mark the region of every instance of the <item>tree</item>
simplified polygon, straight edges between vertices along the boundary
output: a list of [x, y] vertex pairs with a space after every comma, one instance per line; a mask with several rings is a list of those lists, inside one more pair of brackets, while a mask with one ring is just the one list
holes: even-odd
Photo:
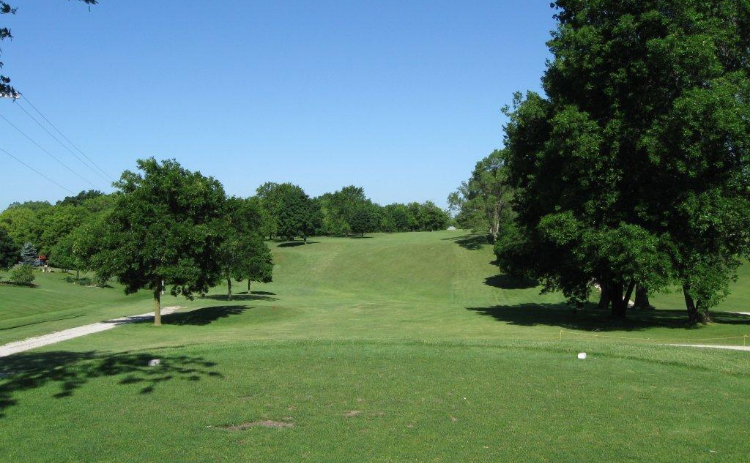
[[90, 212], [85, 208], [76, 206], [59, 204], [55, 206], [48, 208], [41, 217], [42, 225], [42, 230], [38, 240], [40, 252], [44, 254], [51, 254], [53, 249], [59, 241], [70, 234], [84, 223], [90, 216]]
[[269, 283], [272, 281], [274, 264], [271, 252], [269, 248], [260, 237], [256, 237], [246, 242], [248, 246], [244, 252], [249, 258], [246, 275], [243, 277], [247, 279], [247, 293], [251, 294], [251, 282]]
[[227, 298], [231, 300], [232, 296], [232, 279], [239, 281], [248, 280], [248, 292], [250, 285], [250, 281], [270, 281], [273, 263], [269, 260], [271, 269], [264, 268], [261, 264], [267, 255], [270, 259], [270, 251], [263, 241], [261, 233], [261, 213], [255, 202], [232, 197], [228, 199], [225, 208], [226, 221], [223, 225], [223, 240], [219, 253], [223, 276], [227, 282]]
[[256, 189], [256, 197], [262, 207], [264, 214], [267, 219], [264, 229], [265, 235], [272, 239], [278, 234], [278, 218], [281, 208], [281, 185], [273, 182], [267, 182]]
[[19, 260], [19, 250], [16, 244], [4, 229], [0, 228], [0, 270], [5, 270], [16, 264]]
[[32, 266], [26, 265], [21, 265], [14, 268], [11, 273], [9, 280], [16, 285], [31, 286], [35, 278]]
[[89, 200], [98, 198], [104, 195], [101, 191], [95, 190], [90, 190], [86, 191], [82, 191], [74, 196], [65, 197], [63, 200], [57, 202], [56, 205], [81, 206], [85, 204]]
[[477, 163], [470, 179], [462, 184], [457, 191], [449, 195], [448, 201], [451, 209], [457, 212], [457, 220], [462, 228], [469, 228], [475, 230], [485, 229], [492, 242], [498, 239], [502, 222], [510, 218], [510, 203], [512, 196], [512, 188], [508, 182], [503, 151], [495, 150], [488, 156]]
[[[614, 315], [624, 316], [628, 299], [637, 284], [654, 291], [675, 279], [683, 285], [691, 321], [707, 320], [707, 309], [717, 302], [734, 273], [738, 258], [748, 253], [748, 228], [750, 221], [748, 164], [750, 86], [748, 79], [750, 12], [744, 3], [731, 0], [708, 2], [697, 0], [650, 0], [631, 2], [608, 0], [556, 0], [558, 27], [549, 43], [553, 57], [542, 80], [546, 97], [533, 93], [515, 98], [506, 130], [506, 165], [509, 183], [517, 190], [513, 203], [516, 231], [513, 238], [497, 245], [501, 262], [541, 278], [547, 287], [563, 290], [574, 303], [586, 300], [592, 279], [602, 286], [601, 305], [611, 306]], [[632, 265], [633, 261], [644, 263], [642, 270]]]
[[39, 254], [36, 247], [31, 243], [25, 243], [21, 249], [20, 253], [21, 261], [23, 265], [33, 266], [39, 258]]
[[431, 201], [427, 201], [420, 205], [421, 209], [420, 218], [421, 216], [421, 230], [430, 231], [445, 230], [449, 221], [449, 217], [447, 213]]
[[224, 219], [225, 193], [220, 183], [214, 179], [185, 169], [175, 160], [157, 161], [151, 158], [137, 162], [140, 173], [125, 171], [116, 185], [120, 191], [114, 209], [107, 219], [107, 226], [102, 238], [102, 248], [93, 259], [93, 266], [99, 273], [116, 277], [125, 287], [126, 295], [145, 289], [152, 290], [155, 304], [155, 325], [161, 325], [161, 294], [168, 286], [172, 295], [192, 298], [194, 293], [205, 293], [222, 277], [219, 259], [219, 248], [222, 242], [221, 231]]
[[311, 235], [318, 226], [320, 219], [320, 212], [316, 205], [304, 191], [298, 186], [288, 183], [279, 185], [278, 193], [279, 203], [279, 208], [276, 219], [278, 235], [289, 240], [294, 240], [295, 237], [301, 236], [307, 244], [307, 237]]
[[[80, 280], [80, 272], [94, 270], [94, 258], [101, 250], [101, 242], [99, 237], [106, 233], [108, 214], [104, 213], [90, 218], [84, 223], [60, 239], [52, 249], [49, 257], [52, 265], [63, 269], [76, 271], [76, 281]], [[111, 276], [98, 270], [96, 276], [97, 284], [104, 285]]]
[[351, 231], [363, 237], [365, 233], [369, 233], [375, 231], [378, 225], [377, 215], [372, 204], [364, 203], [366, 204], [361, 205], [351, 218]]
[[21, 204], [15, 203], [10, 205], [7, 209], [0, 214], [0, 228], [4, 228], [14, 241], [19, 247], [28, 242], [37, 243], [41, 240], [44, 224], [43, 217], [51, 206], [47, 203], [27, 203]]
[[411, 225], [415, 220], [411, 214], [409, 209], [406, 205], [396, 203], [385, 206], [384, 215], [392, 222], [394, 229], [393, 231], [401, 232], [405, 232], [410, 230]]
[[[7, 97], [15, 98], [19, 96], [18, 92], [10, 85], [10, 78], [0, 74], [0, 98]], [[16, 14], [17, 9], [4, 1], [0, 1], [0, 14]], [[6, 28], [0, 28], [0, 41], [7, 39], [12, 39], [13, 37], [10, 29]], [[98, 0], [78, 0], [90, 5], [96, 4]], [[0, 70], [4, 64], [0, 61]]]

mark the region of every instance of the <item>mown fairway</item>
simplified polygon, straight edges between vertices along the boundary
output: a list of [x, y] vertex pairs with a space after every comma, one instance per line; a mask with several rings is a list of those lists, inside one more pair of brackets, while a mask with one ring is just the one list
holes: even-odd
[[[684, 328], [684, 314], [675, 294], [653, 298], [661, 310], [638, 315], [618, 326], [596, 311], [572, 313], [556, 294], [540, 296], [538, 288], [497, 275], [490, 247], [462, 232], [379, 235], [364, 239], [316, 238], [311, 245], [275, 245], [275, 281], [226, 302], [223, 288], [216, 288], [208, 297], [191, 301], [167, 299], [164, 305], [182, 305], [184, 309], [165, 318], [166, 326], [132, 325], [0, 360], [0, 453], [5, 461], [45, 462], [76, 461], [158, 462], [253, 461], [377, 462], [402, 461], [743, 461], [750, 452], [750, 363], [746, 352], [708, 351], [660, 345], [677, 341], [741, 344], [743, 335], [750, 334], [750, 319], [727, 312], [715, 314], [716, 324], [696, 329]], [[0, 332], [3, 342], [111, 317], [148, 311], [152, 306], [147, 294], [124, 298], [120, 289], [83, 288], [62, 281], [62, 274], [37, 275], [38, 289], [0, 287]], [[743, 308], [740, 292], [724, 306], [729, 311]], [[161, 367], [146, 367], [152, 357], [162, 359]], [[590, 353], [586, 362], [575, 359], [578, 351]]]

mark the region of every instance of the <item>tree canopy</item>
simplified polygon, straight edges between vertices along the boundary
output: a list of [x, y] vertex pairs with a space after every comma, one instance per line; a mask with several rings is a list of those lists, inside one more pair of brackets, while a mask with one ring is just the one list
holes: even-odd
[[221, 232], [224, 215], [225, 193], [220, 183], [214, 179], [185, 169], [175, 160], [157, 161], [152, 158], [137, 162], [140, 173], [125, 171], [116, 185], [120, 191], [114, 208], [107, 221], [108, 225], [102, 238], [102, 250], [95, 258], [94, 266], [101, 273], [115, 276], [129, 294], [142, 289], [153, 291], [155, 303], [155, 323], [160, 324], [160, 293], [168, 287], [172, 295], [183, 295], [190, 298], [196, 293], [204, 293], [217, 282], [221, 275], [221, 266], [217, 257], [223, 238]]
[[614, 314], [624, 316], [634, 285], [655, 289], [676, 281], [683, 286], [691, 321], [706, 320], [708, 309], [720, 300], [742, 256], [747, 255], [750, 221], [748, 164], [750, 83], [747, 76], [750, 47], [750, 8], [745, 2], [688, 0], [600, 1], [562, 0], [554, 2], [558, 27], [549, 43], [552, 56], [542, 81], [546, 97], [532, 92], [516, 96], [513, 107], [507, 110], [506, 141], [508, 180], [517, 193], [514, 197], [515, 231], [496, 245], [501, 263], [509, 269], [541, 279], [548, 289], [561, 289], [573, 303], [587, 300], [593, 280], [600, 283], [604, 305], [611, 305]]

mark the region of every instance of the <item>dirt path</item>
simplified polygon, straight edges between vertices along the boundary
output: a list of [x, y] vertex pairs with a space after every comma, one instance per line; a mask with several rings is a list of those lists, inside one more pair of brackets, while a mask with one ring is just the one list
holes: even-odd
[[736, 346], [714, 345], [687, 344], [671, 344], [671, 346], [680, 347], [705, 348], [717, 349], [730, 350], [743, 351], [750, 352], [750, 346]]
[[[114, 319], [82, 326], [53, 333], [10, 343], [0, 346], [0, 358], [14, 354], [72, 339], [99, 332], [108, 330], [124, 324], [149, 320], [153, 318], [153, 313], [147, 313], [143, 314]], [[162, 309], [162, 315], [167, 315], [173, 313], [179, 309], [179, 307], [166, 307]]]

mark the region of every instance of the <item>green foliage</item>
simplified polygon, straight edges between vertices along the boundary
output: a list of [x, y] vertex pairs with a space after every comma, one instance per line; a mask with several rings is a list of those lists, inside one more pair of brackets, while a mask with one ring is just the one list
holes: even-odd
[[469, 180], [461, 184], [457, 191], [450, 194], [448, 198], [449, 206], [456, 214], [456, 221], [461, 228], [474, 230], [476, 232], [486, 232], [493, 241], [497, 239], [504, 222], [512, 219], [512, 213], [509, 206], [512, 198], [512, 190], [507, 178], [507, 170], [505, 166], [504, 152], [495, 150], [489, 156], [478, 162]]
[[19, 251], [18, 247], [8, 234], [3, 228], [0, 228], [0, 270], [6, 269], [17, 263], [19, 260]]
[[39, 254], [35, 246], [31, 243], [25, 243], [21, 249], [20, 253], [21, 263], [25, 265], [31, 266], [35, 264], [39, 257]]
[[81, 206], [85, 204], [89, 201], [100, 197], [105, 195], [101, 191], [95, 190], [90, 190], [86, 191], [82, 191], [76, 195], [67, 197], [57, 203], [57, 205], [77, 206]]
[[623, 316], [634, 284], [657, 289], [676, 279], [685, 289], [686, 299], [696, 298], [691, 318], [720, 301], [741, 257], [750, 250], [750, 206], [748, 202], [750, 155], [750, 89], [746, 64], [750, 58], [750, 11], [740, 2], [728, 0], [715, 2], [650, 0], [638, 2], [561, 0], [554, 3], [559, 24], [549, 44], [553, 57], [543, 79], [546, 98], [534, 93], [516, 96], [506, 128], [506, 166], [509, 184], [518, 190], [512, 207], [517, 214], [515, 234], [497, 245], [499, 261], [511, 271], [537, 277], [548, 287], [562, 290], [573, 303], [585, 300], [592, 280], [601, 283], [604, 303], [612, 303], [613, 312]]
[[362, 236], [366, 233], [370, 233], [376, 231], [379, 225], [377, 212], [374, 206], [369, 203], [364, 203], [359, 206], [358, 210], [356, 210], [350, 220], [351, 230], [354, 233]]
[[11, 272], [9, 280], [14, 284], [24, 286], [28, 286], [32, 285], [35, 279], [33, 268], [31, 265], [22, 264], [15, 267]]
[[221, 277], [221, 269], [217, 257], [222, 240], [221, 229], [224, 218], [225, 193], [219, 182], [212, 178], [188, 171], [173, 160], [159, 162], [151, 158], [138, 161], [138, 167], [142, 174], [126, 171], [116, 185], [121, 191], [114, 209], [107, 219], [107, 225], [102, 238], [102, 250], [93, 258], [93, 266], [100, 275], [115, 276], [129, 294], [142, 289], [149, 289], [158, 297], [164, 283], [173, 295], [183, 295], [189, 298], [195, 293], [204, 293]]
[[228, 282], [228, 295], [231, 299], [231, 280], [263, 281], [270, 282], [272, 277], [273, 262], [270, 256], [270, 251], [263, 241], [262, 230], [262, 217], [261, 210], [257, 202], [233, 197], [228, 199], [225, 208], [226, 219], [222, 229], [222, 243], [219, 249], [219, 259], [224, 279]]

